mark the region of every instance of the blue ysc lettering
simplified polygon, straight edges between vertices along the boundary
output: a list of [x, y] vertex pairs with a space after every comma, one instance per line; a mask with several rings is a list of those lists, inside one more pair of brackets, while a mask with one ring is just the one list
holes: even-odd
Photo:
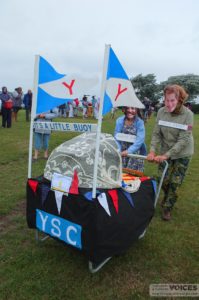
[[36, 227], [40, 230], [52, 236], [58, 238], [66, 243], [71, 245], [80, 249], [82, 249], [82, 245], [81, 238], [82, 227], [80, 225], [54, 215], [48, 213], [38, 209], [36, 209]]

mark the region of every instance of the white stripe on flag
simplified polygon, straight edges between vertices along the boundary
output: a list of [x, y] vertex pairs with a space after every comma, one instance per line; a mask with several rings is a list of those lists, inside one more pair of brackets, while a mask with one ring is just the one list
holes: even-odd
[[76, 75], [75, 76], [69, 75], [71, 76], [66, 76], [60, 79], [42, 84], [38, 86], [45, 91], [45, 92], [54, 97], [62, 99], [74, 99], [79, 97], [88, 92], [89, 88], [90, 89], [98, 83], [98, 79], [96, 78], [92, 78], [88, 79], [82, 78]]

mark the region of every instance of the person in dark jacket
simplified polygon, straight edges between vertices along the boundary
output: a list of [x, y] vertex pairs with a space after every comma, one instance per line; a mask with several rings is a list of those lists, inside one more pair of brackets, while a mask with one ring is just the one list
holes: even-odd
[[2, 93], [0, 94], [0, 98], [2, 102], [2, 128], [11, 128], [12, 116], [12, 100], [10, 95], [8, 94], [7, 87], [2, 87]]
[[33, 91], [29, 90], [28, 91], [24, 96], [23, 103], [25, 107], [26, 115], [26, 121], [29, 122], [29, 118], [31, 110], [32, 102], [32, 92]]

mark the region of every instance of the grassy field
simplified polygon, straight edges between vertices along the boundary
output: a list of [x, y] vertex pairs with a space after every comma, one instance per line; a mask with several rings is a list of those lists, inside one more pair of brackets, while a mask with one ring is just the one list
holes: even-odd
[[[199, 189], [198, 185], [199, 179], [199, 149], [198, 145], [199, 137], [199, 115], [195, 116], [194, 136], [195, 140], [195, 152], [185, 182], [181, 188], [179, 200], [175, 207], [172, 220], [168, 224], [160, 219], [160, 208], [158, 203], [155, 215], [144, 238], [133, 245], [125, 255], [112, 258], [102, 270], [93, 275], [88, 270], [88, 261], [82, 254], [52, 239], [47, 240], [41, 244], [35, 242], [35, 231], [27, 228], [25, 210], [28, 151], [29, 135], [29, 124], [25, 122], [25, 112], [20, 110], [19, 121], [13, 124], [11, 129], [0, 128], [0, 208], [1, 216], [0, 225], [1, 229], [0, 250], [0, 299], [36, 299], [73, 299], [77, 300], [96, 299], [115, 299], [149, 299], [149, 285], [153, 283], [199, 283], [199, 237], [198, 233], [199, 223]], [[53, 133], [50, 140], [50, 150], [74, 136], [74, 133]], [[103, 121], [103, 132], [113, 133], [114, 121], [107, 116]], [[45, 161], [41, 158], [33, 167], [33, 176], [37, 176], [43, 173]], [[147, 136], [146, 141], [148, 145], [154, 123], [154, 116], [146, 125]], [[146, 171], [151, 174], [156, 170], [155, 166], [149, 165]], [[82, 122], [82, 119], [74, 120]]]

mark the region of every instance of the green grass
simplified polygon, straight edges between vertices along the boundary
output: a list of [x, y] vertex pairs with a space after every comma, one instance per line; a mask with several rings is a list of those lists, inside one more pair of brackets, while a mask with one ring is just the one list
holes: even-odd
[[[25, 122], [25, 112], [20, 110], [19, 121], [13, 124], [11, 129], [0, 129], [0, 205], [1, 217], [0, 224], [1, 228], [0, 251], [0, 299], [40, 299], [44, 300], [49, 299], [109, 299], [149, 299], [149, 284], [154, 283], [198, 283], [199, 273], [198, 263], [199, 259], [199, 240], [198, 236], [199, 220], [199, 212], [198, 208], [199, 198], [199, 190], [198, 186], [199, 176], [199, 150], [198, 146], [199, 134], [199, 115], [195, 116], [194, 136], [195, 140], [195, 152], [186, 179], [181, 188], [179, 200], [174, 209], [172, 222], [164, 223], [160, 218], [160, 209], [158, 205], [153, 219], [144, 238], [133, 245], [125, 255], [114, 257], [97, 273], [93, 275], [88, 272], [88, 261], [81, 253], [69, 248], [64, 244], [51, 239], [39, 244], [35, 240], [35, 231], [27, 228], [25, 211], [25, 207], [28, 153], [29, 133], [29, 123]], [[64, 141], [74, 137], [75, 133], [61, 133], [57, 132], [52, 134], [50, 141], [50, 151]], [[103, 121], [103, 132], [113, 133], [115, 121], [106, 116]], [[33, 164], [33, 176], [37, 176], [43, 173], [45, 161], [41, 159], [38, 163]], [[154, 122], [154, 117], [146, 125], [147, 134], [146, 141], [148, 146]], [[155, 173], [156, 167], [149, 163], [146, 168], [146, 173]], [[82, 122], [82, 119], [75, 119], [74, 121]]]

